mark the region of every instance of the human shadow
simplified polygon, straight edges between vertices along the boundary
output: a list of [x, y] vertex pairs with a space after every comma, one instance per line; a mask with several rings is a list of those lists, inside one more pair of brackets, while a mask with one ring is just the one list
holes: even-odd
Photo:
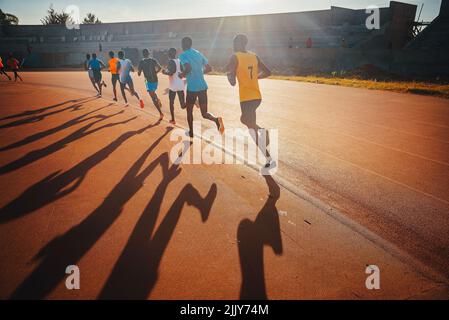
[[76, 265], [78, 262], [101, 237], [119, 216], [122, 211], [124, 206], [137, 192], [142, 186], [145, 180], [156, 167], [158, 163], [154, 162], [141, 171], [143, 165], [150, 154], [171, 130], [169, 127], [138, 159], [131, 167], [99, 206], [82, 221], [77, 225], [73, 227], [63, 235], [55, 238], [46, 245], [33, 259], [41, 261], [35, 269], [16, 289], [10, 298], [13, 299], [41, 299], [47, 296], [58, 284], [62, 279], [66, 277], [65, 270], [68, 265]]
[[42, 113], [51, 109], [53, 109], [69, 103], [74, 103], [74, 104], [82, 102], [87, 102], [87, 100], [91, 100], [97, 97], [95, 96], [91, 97], [88, 97], [70, 100], [38, 109], [34, 110], [25, 111], [21, 113], [11, 115], [0, 118], [0, 121], [6, 120], [23, 117], [30, 116]]
[[123, 110], [108, 116], [100, 115], [95, 116], [98, 120], [91, 122], [65, 137], [43, 148], [31, 151], [20, 158], [0, 167], [0, 175], [2, 175], [15, 171], [58, 151], [64, 148], [69, 144], [74, 142], [77, 140], [84, 138], [101, 130], [128, 123], [137, 118], [135, 117], [116, 123], [111, 123], [89, 130], [92, 127], [99, 123], [124, 113]]
[[108, 157], [124, 143], [131, 138], [135, 136], [143, 133], [147, 130], [160, 124], [160, 120], [154, 124], [151, 124], [141, 129], [124, 133], [108, 145], [93, 154], [70, 169], [62, 173], [59, 171], [51, 174], [27, 189], [18, 197], [0, 209], [0, 224], [14, 220], [26, 215], [38, 209], [71, 193], [77, 189], [87, 175], [89, 171]]
[[113, 102], [103, 107], [98, 108], [85, 114], [70, 120], [60, 125], [55, 127], [29, 136], [19, 141], [10, 144], [4, 147], [0, 148], [0, 152], [9, 150], [17, 148], [34, 142], [56, 133], [63, 130], [70, 128], [70, 127], [87, 121], [92, 119], [99, 118], [99, 116], [86, 117], [101, 110], [113, 105]]
[[196, 207], [200, 212], [202, 221], [206, 222], [217, 194], [217, 185], [213, 183], [204, 199], [191, 184], [186, 184], [169, 209], [163, 220], [155, 232], [153, 232], [160, 212], [162, 200], [163, 200], [169, 184], [179, 175], [181, 170], [175, 164], [168, 168], [168, 156], [164, 154], [160, 161], [163, 171], [163, 179], [156, 189], [154, 194], [144, 210], [114, 268], [98, 298], [103, 299], [146, 299], [153, 289], [158, 277], [158, 271], [161, 260], [178, 222], [185, 204]]
[[[81, 102], [77, 102], [74, 104], [67, 107], [49, 112], [48, 113], [40, 114], [30, 117], [23, 119], [18, 120], [2, 125], [0, 125], [0, 129], [9, 128], [41, 121], [50, 116], [67, 111], [68, 110], [76, 111], [80, 110], [84, 103], [97, 99], [98, 98], [90, 98], [86, 100], [84, 100]], [[64, 102], [63, 104], [60, 105], [64, 105]]]
[[264, 270], [264, 259], [263, 250], [265, 245], [270, 246], [276, 255], [282, 255], [283, 249], [278, 210], [277, 211], [276, 204], [280, 196], [280, 188], [271, 176], [264, 176], [270, 193], [264, 205], [258, 214], [254, 222], [246, 218], [240, 222], [237, 233], [239, 255], [242, 277], [242, 281], [240, 295], [240, 299], [245, 300], [266, 300], [267, 298]]

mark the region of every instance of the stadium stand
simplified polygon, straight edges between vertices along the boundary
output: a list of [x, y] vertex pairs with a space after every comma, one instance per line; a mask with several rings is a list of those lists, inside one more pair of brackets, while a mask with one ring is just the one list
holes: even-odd
[[[250, 40], [250, 48], [255, 51], [276, 70], [286, 73], [296, 73], [329, 71], [354, 68], [366, 63], [375, 64], [383, 68], [394, 68], [391, 62], [399, 56], [401, 51], [412, 39], [412, 32], [417, 6], [391, 0], [389, 7], [380, 8], [380, 30], [368, 30], [365, 23], [369, 15], [365, 9], [349, 9], [332, 6], [330, 10], [245, 16], [155, 21], [120, 23], [108, 23], [92, 25], [81, 25], [79, 29], [68, 30], [65, 26], [3, 26], [0, 35], [0, 52], [3, 55], [11, 51], [21, 58], [33, 54], [34, 59], [27, 59], [26, 67], [45, 67], [50, 68], [81, 67], [86, 52], [97, 52], [104, 60], [108, 51], [124, 49], [135, 63], [141, 58], [141, 49], [150, 48], [158, 58], [164, 60], [164, 54], [169, 47], [180, 47], [180, 41], [185, 35], [193, 38], [195, 47], [205, 52], [215, 66], [223, 66], [231, 53], [232, 39], [237, 33], [246, 33]], [[432, 25], [408, 45], [408, 47], [422, 47], [429, 43], [437, 43], [445, 34], [447, 39], [447, 18], [439, 17]], [[307, 40], [312, 38], [313, 48], [307, 48]]]

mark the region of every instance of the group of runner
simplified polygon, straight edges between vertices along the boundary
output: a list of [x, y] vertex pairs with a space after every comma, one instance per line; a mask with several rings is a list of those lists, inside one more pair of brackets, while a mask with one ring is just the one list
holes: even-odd
[[[18, 73], [20, 66], [20, 62], [16, 59], [12, 53], [10, 53], [7, 60], [6, 65], [8, 66], [9, 70], [13, 72], [15, 82], [18, 78], [20, 81], [24, 81], [23, 80]], [[5, 75], [11, 82], [12, 78], [6, 73], [6, 69], [4, 64], [3, 63], [2, 57], [0, 57], [0, 74], [1, 74]]]
[[[193, 139], [193, 111], [195, 104], [201, 111], [202, 117], [215, 123], [219, 132], [223, 134], [225, 129], [222, 117], [216, 117], [208, 111], [208, 86], [204, 76], [212, 70], [207, 58], [200, 52], [192, 47], [193, 43], [191, 37], [184, 37], [181, 42], [183, 51], [178, 57], [176, 48], [170, 48], [168, 52], [169, 60], [167, 68], [163, 68], [155, 58], [151, 57], [148, 49], [142, 50], [143, 57], [138, 66], [137, 70], [139, 77], [143, 72], [146, 89], [162, 120], [164, 116], [162, 109], [162, 104], [157, 94], [158, 84], [158, 72], [169, 76], [169, 96], [171, 123], [176, 125], [174, 107], [176, 97], [178, 97], [181, 108], [186, 110], [189, 129], [188, 135]], [[239, 83], [239, 89], [241, 112], [241, 122], [255, 133], [253, 137], [258, 147], [264, 152], [267, 159], [266, 169], [275, 165], [266, 148], [270, 138], [266, 137], [264, 146], [259, 145], [260, 138], [259, 133], [264, 132], [257, 122], [256, 111], [262, 102], [262, 97], [259, 86], [259, 80], [270, 76], [271, 72], [256, 54], [246, 50], [248, 40], [245, 35], [239, 34], [233, 40], [234, 52], [226, 68], [229, 82], [233, 86]], [[139, 101], [140, 108], [144, 108], [144, 101], [135, 90], [131, 72], [135, 71], [132, 62], [126, 58], [123, 51], [118, 51], [118, 59], [112, 50], [109, 54], [108, 68], [111, 74], [112, 86], [115, 101], [117, 101], [117, 83], [119, 83], [122, 96], [125, 102], [125, 106], [129, 105], [126, 94], [126, 90]], [[96, 54], [86, 56], [85, 68], [87, 70], [93, 86], [101, 97], [103, 87], [107, 87], [102, 79], [101, 70], [106, 68], [105, 64], [97, 58]]]

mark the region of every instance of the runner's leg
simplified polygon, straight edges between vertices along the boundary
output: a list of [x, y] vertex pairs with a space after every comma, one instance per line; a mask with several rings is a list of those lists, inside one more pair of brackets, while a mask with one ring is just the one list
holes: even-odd
[[11, 77], [8, 75], [4, 69], [1, 69], [0, 72], [0, 73], [4, 74], [11, 82]]
[[120, 87], [122, 95], [123, 98], [126, 104], [128, 103], [125, 91], [126, 83], [124, 83], [120, 82]]
[[[261, 105], [261, 100], [252, 100], [254, 101], [241, 102], [241, 109], [242, 113], [241, 118], [241, 122], [251, 130], [253, 130], [253, 134], [251, 135], [257, 146], [265, 155], [268, 158], [270, 158], [270, 155], [267, 149], [269, 142], [269, 138], [268, 131], [261, 127], [257, 123], [257, 118], [256, 109]], [[265, 142], [265, 146], [260, 145], [259, 142], [261, 137], [260, 135], [266, 133]]]
[[176, 96], [176, 92], [169, 90], [169, 103], [171, 118], [172, 121], [175, 121], [174, 108], [174, 104]]
[[205, 90], [198, 93], [198, 97], [201, 113], [203, 118], [212, 121], [217, 125], [217, 129], [222, 133], [224, 132], [223, 123], [221, 118], [217, 118], [212, 114], [208, 112], [208, 103], [207, 90]]
[[139, 101], [140, 99], [140, 98], [136, 91], [135, 92], [134, 87], [132, 79], [129, 79], [128, 84], [129, 90], [132, 96], [135, 96]]
[[193, 109], [195, 102], [197, 98], [197, 93], [188, 91], [187, 94], [186, 103], [187, 115], [187, 119], [189, 127], [189, 136], [193, 138], [194, 133], [193, 130]]
[[103, 88], [102, 76], [101, 71], [97, 71], [96, 78], [97, 83], [99, 88], [99, 92], [101, 96], [102, 94], [102, 86]]
[[100, 92], [96, 85], [95, 81], [93, 77], [89, 77], [90, 80], [93, 86], [97, 92], [98, 93]]
[[179, 91], [177, 92], [181, 108], [184, 109], [186, 104], [184, 91]]
[[115, 101], [117, 101], [117, 94], [116, 89], [117, 79], [116, 75], [112, 75], [112, 83], [114, 98]]
[[161, 103], [155, 91], [148, 91], [149, 94], [153, 102], [153, 103], [161, 115], [163, 114], [161, 108]]

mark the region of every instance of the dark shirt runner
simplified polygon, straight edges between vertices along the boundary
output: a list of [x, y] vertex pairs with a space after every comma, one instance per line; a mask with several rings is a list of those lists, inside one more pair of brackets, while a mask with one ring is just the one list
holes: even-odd
[[140, 61], [138, 68], [139, 71], [143, 71], [145, 78], [147, 82], [154, 83], [158, 82], [158, 80], [157, 71], [161, 70], [161, 67], [157, 60], [156, 60], [152, 58], [145, 58]]
[[175, 73], [177, 68], [176, 65], [175, 61], [172, 59], [171, 59], [168, 64], [168, 75], [171, 76]]

